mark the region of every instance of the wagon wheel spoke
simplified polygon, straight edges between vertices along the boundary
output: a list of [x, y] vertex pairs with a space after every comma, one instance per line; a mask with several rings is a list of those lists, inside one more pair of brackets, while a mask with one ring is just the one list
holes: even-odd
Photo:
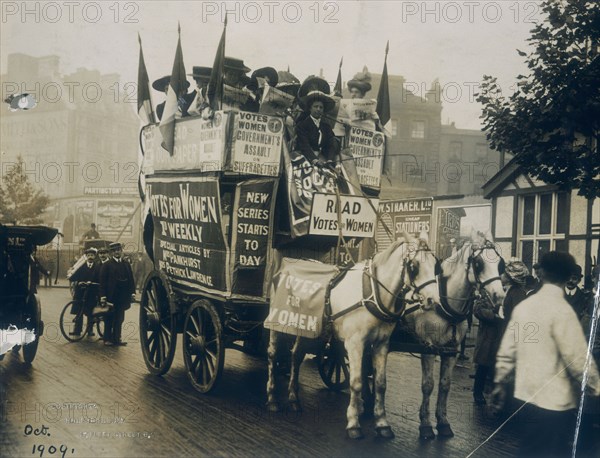
[[149, 358], [151, 362], [155, 365], [156, 365], [156, 357], [155, 359], [157, 347], [157, 342], [155, 338], [154, 339], [155, 335], [153, 332], [152, 337], [152, 341], [149, 345], [150, 352], [149, 353]]

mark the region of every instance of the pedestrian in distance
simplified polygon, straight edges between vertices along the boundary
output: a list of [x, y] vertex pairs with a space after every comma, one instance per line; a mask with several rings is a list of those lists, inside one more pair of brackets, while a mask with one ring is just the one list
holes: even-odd
[[128, 344], [122, 341], [121, 336], [122, 326], [126, 310], [130, 308], [135, 294], [135, 283], [131, 266], [128, 262], [123, 259], [123, 251], [121, 243], [113, 243], [109, 245], [111, 259], [102, 265], [100, 273], [100, 300], [102, 304], [111, 303], [113, 304], [111, 312], [108, 313], [105, 319], [105, 324], [104, 343], [109, 346], [112, 345], [122, 346]]
[[[536, 294], [528, 297], [515, 308], [500, 347], [496, 361], [495, 388], [493, 393], [494, 407], [501, 408], [505, 401], [508, 388], [514, 379], [514, 395], [517, 406], [516, 420], [518, 424], [516, 430], [519, 437], [519, 456], [533, 456], [556, 457], [571, 456], [572, 446], [575, 430], [575, 411], [583, 388], [587, 396], [600, 397], [600, 379], [595, 361], [587, 357], [587, 343], [575, 312], [565, 298], [564, 288], [575, 267], [574, 257], [567, 253], [552, 251], [543, 255], [539, 263], [543, 273], [542, 286]], [[585, 373], [587, 377], [586, 387], [582, 387]]]

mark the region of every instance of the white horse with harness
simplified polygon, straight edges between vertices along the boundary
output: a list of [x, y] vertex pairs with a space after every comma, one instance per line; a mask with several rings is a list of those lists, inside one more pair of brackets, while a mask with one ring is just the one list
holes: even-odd
[[[458, 346], [466, 334], [467, 326], [466, 320], [472, 309], [472, 295], [476, 292], [486, 300], [491, 300], [497, 307], [502, 304], [505, 294], [500, 281], [500, 275], [503, 271], [504, 262], [490, 236], [473, 232], [470, 240], [465, 242], [456, 254], [442, 262], [443, 275], [440, 283], [440, 299], [433, 307], [425, 304], [413, 310], [407, 310], [404, 317], [405, 326], [425, 345], [437, 349], [441, 358], [440, 377], [436, 410], [437, 430], [440, 437], [450, 437], [454, 435], [447, 417], [447, 403]], [[434, 388], [434, 380], [433, 371], [435, 354], [422, 354], [421, 358], [422, 372], [422, 403], [420, 409], [420, 438], [432, 440], [435, 436], [430, 420], [429, 401]]]
[[[384, 438], [393, 438], [394, 434], [387, 420], [385, 411], [386, 367], [390, 336], [398, 320], [402, 317], [406, 304], [418, 302], [424, 306], [432, 308], [440, 302], [437, 275], [440, 269], [438, 261], [425, 242], [404, 234], [405, 241], [398, 241], [381, 253], [344, 271], [330, 282], [326, 302], [326, 317], [335, 337], [343, 342], [349, 359], [351, 397], [347, 412], [347, 432], [349, 437], [354, 439], [363, 438], [359, 417], [363, 410], [363, 401], [361, 395], [363, 381], [362, 372], [362, 362], [365, 349], [370, 346], [374, 371], [375, 411], [375, 425], [377, 434]], [[292, 351], [292, 362], [288, 394], [291, 409], [300, 409], [298, 394], [299, 367], [306, 353], [305, 339], [297, 336]], [[281, 408], [275, 398], [274, 366], [278, 347], [279, 332], [271, 331], [270, 335], [267, 392], [269, 411], [277, 411]]]

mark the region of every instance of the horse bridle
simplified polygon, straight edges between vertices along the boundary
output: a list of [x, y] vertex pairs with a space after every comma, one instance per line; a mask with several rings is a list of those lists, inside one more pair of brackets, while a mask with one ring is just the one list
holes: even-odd
[[[419, 248], [414, 251], [414, 256], [410, 257], [410, 252], [403, 260], [403, 264], [401, 277], [403, 283], [398, 292], [394, 293], [391, 291], [377, 279], [375, 267], [373, 264], [373, 258], [369, 258], [365, 264], [363, 275], [367, 277], [371, 292], [365, 297], [365, 292], [363, 287], [363, 298], [358, 302], [350, 307], [330, 316], [328, 320], [332, 321], [362, 306], [377, 318], [386, 322], [397, 322], [405, 315], [405, 303], [413, 304], [417, 302], [417, 305], [411, 308], [409, 313], [421, 307], [422, 297], [415, 297], [423, 288], [430, 284], [437, 282], [440, 270], [439, 260], [434, 255], [429, 248]], [[414, 281], [417, 271], [410, 266], [419, 251], [425, 251], [430, 252], [436, 261], [436, 277], [427, 281], [417, 286]], [[380, 297], [377, 286], [381, 287], [392, 296], [392, 303], [395, 304], [402, 297], [402, 307], [398, 313], [390, 311], [381, 305]], [[405, 300], [403, 297], [412, 289], [413, 291], [410, 298]], [[408, 269], [409, 285], [407, 285], [404, 280]], [[326, 300], [327, 302], [330, 294], [326, 294]]]
[[499, 274], [503, 270], [504, 260], [497, 250], [493, 243], [486, 239], [482, 247], [475, 248], [467, 260], [467, 273], [471, 268], [474, 274], [475, 282], [479, 290], [492, 283], [495, 281], [501, 281], [501, 277], [499, 276], [492, 277], [484, 281], [479, 278], [480, 269], [475, 266], [476, 260], [481, 258], [483, 254], [486, 250], [493, 250], [496, 255], [500, 259], [498, 267]]

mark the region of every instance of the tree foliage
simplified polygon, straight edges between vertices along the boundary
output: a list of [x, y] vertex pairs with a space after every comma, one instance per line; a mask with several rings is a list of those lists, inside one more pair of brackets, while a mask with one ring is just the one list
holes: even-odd
[[0, 185], [0, 223], [33, 224], [38, 224], [42, 222], [40, 216], [49, 204], [49, 197], [40, 189], [36, 189], [29, 179], [25, 171], [25, 165], [21, 156], [19, 156], [16, 164], [5, 172], [2, 178]]
[[600, 158], [598, 152], [598, 141], [600, 117], [600, 3], [594, 0], [545, 0], [542, 5], [544, 19], [534, 27], [528, 40], [533, 50], [528, 54], [518, 50], [519, 55], [526, 56], [528, 75], [519, 75], [517, 90], [508, 97], [502, 95], [496, 78], [485, 75], [478, 99], [483, 105], [484, 130], [493, 149], [514, 154], [518, 162], [528, 174], [565, 189], [579, 189], [579, 194], [589, 198], [600, 197]]

